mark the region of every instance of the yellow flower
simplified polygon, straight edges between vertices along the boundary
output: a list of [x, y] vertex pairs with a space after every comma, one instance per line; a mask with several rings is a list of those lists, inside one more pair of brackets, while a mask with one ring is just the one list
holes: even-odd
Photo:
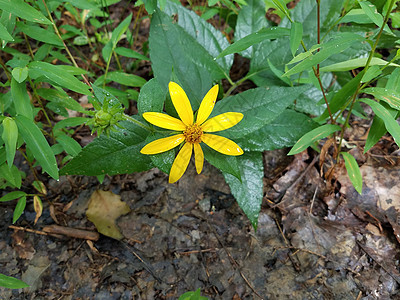
[[203, 169], [204, 155], [200, 143], [203, 142], [213, 149], [223, 154], [236, 156], [243, 154], [243, 150], [235, 143], [227, 138], [209, 133], [224, 130], [233, 126], [240, 122], [243, 117], [243, 113], [231, 112], [224, 113], [207, 120], [211, 113], [214, 107], [218, 93], [218, 84], [210, 89], [201, 102], [195, 122], [192, 107], [186, 94], [182, 88], [175, 82], [169, 82], [169, 91], [174, 106], [181, 120], [175, 118], [163, 113], [152, 112], [144, 113], [143, 116], [145, 120], [159, 127], [183, 132], [172, 136], [156, 140], [143, 147], [140, 152], [144, 154], [158, 154], [169, 150], [185, 142], [180, 150], [173, 163], [170, 173], [169, 182], [173, 183], [180, 179], [186, 170], [194, 148], [196, 170], [199, 175]]

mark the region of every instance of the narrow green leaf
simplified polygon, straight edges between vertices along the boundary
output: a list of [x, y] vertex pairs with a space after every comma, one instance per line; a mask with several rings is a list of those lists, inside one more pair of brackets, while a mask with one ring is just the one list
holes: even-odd
[[26, 88], [26, 84], [24, 83], [19, 83], [13, 78], [12, 77], [11, 84], [11, 93], [15, 109], [17, 115], [22, 115], [28, 118], [29, 119], [33, 119], [33, 112], [32, 105], [29, 98]]
[[380, 104], [370, 99], [364, 98], [359, 100], [367, 104], [371, 107], [375, 114], [379, 116], [384, 122], [387, 130], [393, 137], [396, 143], [396, 144], [400, 146], [400, 127], [396, 120], [395, 120], [387, 109], [386, 109]]
[[257, 229], [258, 218], [263, 196], [263, 163], [262, 154], [259, 152], [247, 152], [238, 158], [241, 181], [232, 175], [231, 174], [223, 173], [226, 181], [230, 187], [232, 193], [241, 208], [249, 219], [254, 229]]
[[17, 67], [12, 70], [12, 75], [15, 80], [19, 83], [21, 83], [25, 81], [28, 75], [28, 68], [26, 67], [20, 68], [22, 67]]
[[141, 88], [137, 104], [139, 114], [141, 115], [146, 112], [162, 112], [165, 100], [166, 94], [166, 90], [162, 89], [156, 78], [154, 78], [149, 81]]
[[41, 75], [60, 86], [64, 88], [69, 89], [76, 92], [81, 94], [90, 95], [89, 87], [67, 72], [63, 71], [63, 68], [58, 65], [54, 65], [44, 62], [35, 61], [28, 64], [29, 69], [29, 73], [32, 77], [31, 71], [38, 75]]
[[357, 162], [355, 158], [350, 154], [346, 152], [342, 152], [340, 153], [343, 157], [345, 162], [345, 165], [349, 178], [357, 192], [361, 195], [362, 193], [362, 188], [363, 182], [361, 173]]
[[137, 59], [149, 61], [149, 58], [131, 49], [122, 47], [117, 47], [115, 50], [115, 52], [119, 55], [131, 58], [135, 58]]
[[290, 47], [293, 55], [294, 57], [300, 44], [302, 39], [303, 31], [303, 27], [301, 23], [295, 22], [291, 24], [290, 39]]
[[56, 103], [61, 106], [78, 112], [85, 113], [85, 109], [74, 99], [67, 94], [67, 93], [62, 90], [58, 90], [50, 88], [40, 88], [42, 89], [37, 89], [37, 91], [38, 95], [52, 103]]
[[22, 281], [16, 278], [4, 275], [5, 274], [0, 274], [0, 287], [2, 287], [12, 289], [19, 289], [27, 287], [29, 287], [29, 285]]
[[5, 202], [17, 199], [21, 197], [26, 195], [26, 193], [21, 191], [15, 191], [8, 193], [0, 198], [0, 202]]
[[379, 76], [382, 72], [379, 66], [375, 65], [369, 67], [363, 76], [361, 82], [364, 83], [368, 82]]
[[4, 40], [5, 41], [14, 41], [13, 37], [10, 34], [7, 30], [7, 29], [4, 25], [0, 23], [0, 39]]
[[324, 125], [312, 130], [304, 135], [293, 147], [288, 154], [289, 155], [293, 155], [301, 152], [311, 145], [315, 142], [322, 139], [335, 132], [341, 130], [341, 127], [337, 125], [327, 124]]
[[13, 224], [18, 220], [24, 211], [26, 204], [26, 198], [27, 197], [23, 196], [18, 201], [13, 214]]
[[49, 29], [44, 29], [38, 26], [34, 25], [27, 25], [21, 22], [17, 22], [17, 28], [23, 32], [30, 37], [38, 41], [54, 45], [61, 47], [65, 47], [63, 43], [57, 35], [52, 31], [49, 30], [53, 27], [49, 27]]
[[365, 38], [359, 35], [351, 33], [338, 33], [333, 39], [326, 43], [322, 44], [320, 51], [308, 57], [296, 65], [284, 74], [284, 76], [288, 76], [307, 70], [311, 69], [311, 67], [316, 65], [322, 62], [334, 54], [342, 52], [348, 48], [354, 43], [363, 41]]
[[107, 64], [111, 58], [112, 53], [114, 50], [118, 42], [121, 38], [122, 36], [128, 28], [132, 18], [132, 14], [131, 14], [126, 18], [113, 30], [112, 35], [110, 40], [103, 49], [102, 52], [104, 60], [105, 60]]
[[19, 131], [25, 142], [32, 152], [34, 156], [41, 166], [45, 172], [46, 172], [53, 178], [57, 180], [59, 176], [58, 171], [57, 163], [53, 153], [47, 141], [40, 130], [34, 122], [24, 116], [20, 115], [15, 118]]
[[400, 110], [400, 95], [397, 91], [386, 88], [378, 87], [370, 87], [372, 88], [367, 88], [362, 90], [362, 92], [373, 95], [375, 98], [384, 101], [390, 105], [393, 109]]
[[283, 14], [289, 18], [290, 18], [290, 14], [286, 6], [286, 3], [282, 0], [272, 0], [273, 2], [276, 6]]
[[286, 28], [273, 27], [271, 28], [266, 28], [254, 33], [250, 34], [234, 43], [225, 49], [218, 55], [217, 59], [224, 56], [231, 54], [240, 52], [250, 47], [267, 39], [273, 39], [280, 38], [284, 36], [290, 36], [290, 30]]
[[70, 127], [74, 127], [79, 126], [90, 120], [90, 118], [80, 117], [70, 117], [72, 118], [65, 119], [57, 122], [54, 127], [53, 129], [56, 130], [63, 128]]
[[21, 174], [18, 168], [14, 165], [9, 166], [5, 163], [0, 166], [0, 171], [1, 177], [5, 179], [9, 185], [13, 187], [14, 188], [21, 188], [22, 178]]
[[50, 25], [52, 24], [42, 13], [23, 1], [24, 0], [0, 0], [0, 5], [1, 9], [9, 12], [23, 19], [33, 22]]
[[[365, 13], [371, 20], [374, 23], [380, 28], [382, 27], [383, 23], [383, 16], [379, 13], [374, 5], [367, 1], [359, 1], [361, 8]], [[384, 30], [389, 33], [393, 35], [393, 33], [390, 29], [386, 23], [384, 29]]]
[[[106, 80], [109, 81], [113, 81], [119, 83], [123, 85], [134, 87], [141, 87], [146, 83], [145, 79], [139, 76], [118, 71], [108, 72]], [[104, 81], [105, 75], [101, 75], [94, 83], [94, 85], [102, 85]]]
[[13, 164], [14, 159], [15, 155], [17, 142], [18, 138], [18, 128], [15, 122], [12, 118], [8, 117], [6, 117], [3, 121], [3, 129], [2, 138], [5, 144], [6, 153], [8, 166], [11, 167]]
[[[87, 146], [63, 168], [61, 169], [60, 174], [64, 175], [77, 174], [93, 176], [105, 174], [113, 175], [144, 171], [153, 167], [149, 155], [140, 154], [141, 149], [145, 144], [145, 140], [150, 132], [133, 122], [126, 121], [119, 123], [125, 128], [111, 133], [109, 137], [102, 135], [97, 138]], [[142, 123], [145, 121], [135, 116], [135, 119]]]
[[78, 155], [82, 148], [81, 147], [79, 143], [72, 138], [66, 135], [67, 134], [62, 134], [56, 138], [57, 142], [61, 144], [63, 147], [66, 153], [74, 157]]
[[[359, 58], [347, 60], [342, 62], [333, 64], [326, 66], [320, 68], [320, 72], [334, 72], [347, 71], [355, 69], [362, 67], [365, 67], [368, 58], [364, 57], [363, 58]], [[373, 57], [370, 63], [370, 66], [383, 66], [388, 64], [388, 62], [380, 58], [374, 57]], [[392, 63], [390, 63], [390, 66], [396, 67], [400, 67], [400, 65]]]

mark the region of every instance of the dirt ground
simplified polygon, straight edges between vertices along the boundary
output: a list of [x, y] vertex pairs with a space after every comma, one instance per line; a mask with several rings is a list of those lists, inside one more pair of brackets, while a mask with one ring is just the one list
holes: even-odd
[[[10, 228], [14, 203], [1, 204], [0, 271], [30, 283], [30, 288], [19, 290], [0, 289], [1, 299], [176, 299], [185, 292], [201, 288], [202, 294], [210, 299], [399, 299], [399, 228], [400, 188], [398, 184], [399, 166], [383, 162], [395, 162], [396, 157], [369, 156], [361, 168], [364, 178], [363, 196], [357, 194], [343, 170], [334, 186], [327, 185], [319, 174], [318, 161], [305, 152], [294, 157], [286, 157], [286, 150], [265, 152], [265, 193], [257, 231], [254, 230], [230, 194], [229, 189], [219, 171], [207, 163], [202, 174], [197, 175], [192, 164], [178, 184], [168, 184], [167, 175], [155, 169], [142, 173], [106, 178], [102, 185], [93, 177], [71, 176], [48, 182], [48, 193], [43, 215], [37, 224], [33, 225], [35, 214], [31, 203], [16, 226], [25, 229], [33, 229], [39, 232], [28, 232]], [[45, 226], [57, 223], [62, 226], [96, 231], [85, 215], [90, 197], [95, 190], [110, 191], [121, 196], [121, 200], [128, 204], [131, 211], [118, 219], [117, 223], [123, 236], [121, 242], [101, 235], [99, 240], [94, 242], [62, 235], [57, 237], [39, 234]]]

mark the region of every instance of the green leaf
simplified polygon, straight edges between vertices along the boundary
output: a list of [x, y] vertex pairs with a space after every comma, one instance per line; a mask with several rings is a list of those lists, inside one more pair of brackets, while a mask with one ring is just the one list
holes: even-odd
[[166, 95], [166, 90], [162, 89], [156, 78], [154, 78], [149, 81], [141, 88], [138, 100], [137, 102], [138, 112], [141, 115], [146, 112], [162, 112]]
[[[100, 136], [87, 146], [63, 168], [61, 169], [60, 174], [65, 175], [77, 174], [93, 176], [105, 174], [113, 175], [144, 171], [152, 167], [151, 161], [149, 156], [140, 153], [140, 149], [145, 145], [145, 141], [149, 133], [146, 129], [133, 122], [124, 121], [120, 123], [125, 129], [115, 132], [111, 132], [110, 137], [103, 135]], [[144, 120], [135, 118], [139, 122], [144, 123]]]
[[375, 98], [384, 101], [390, 105], [393, 109], [400, 110], [400, 93], [394, 90], [386, 88], [378, 87], [372, 87], [370, 88], [366, 88], [362, 90], [362, 92], [373, 95]]
[[[118, 71], [114, 71], [108, 73], [106, 78], [107, 82], [112, 81], [116, 82], [123, 85], [134, 87], [141, 87], [146, 83], [145, 79], [139, 76], [122, 72]], [[94, 83], [94, 85], [102, 85], [104, 82], [105, 75], [101, 75]]]
[[0, 0], [0, 6], [2, 10], [7, 11], [23, 19], [25, 19], [29, 21], [43, 24], [52, 25], [52, 24], [42, 13], [23, 1], [24, 0]]
[[[223, 33], [197, 15], [196, 12], [189, 10], [181, 5], [167, 0], [164, 12], [173, 17], [178, 15], [177, 25], [181, 27], [188, 34], [199, 44], [203, 47], [206, 52], [212, 57], [216, 57], [223, 49], [229, 46], [227, 39]], [[218, 59], [215, 61], [223, 70], [228, 75], [233, 62], [233, 55]], [[194, 52], [197, 56], [197, 52]]]
[[258, 218], [263, 196], [263, 163], [262, 154], [259, 152], [247, 152], [239, 157], [238, 160], [241, 177], [241, 181], [235, 177], [227, 173], [223, 173], [226, 181], [230, 187], [232, 193], [241, 208], [249, 219], [255, 230], [257, 229]]
[[301, 23], [295, 22], [293, 22], [291, 27], [290, 34], [290, 48], [293, 55], [294, 57], [296, 53], [298, 48], [299, 47], [302, 40], [303, 31], [303, 27]]
[[[320, 68], [320, 72], [334, 72], [347, 71], [355, 69], [362, 67], [365, 67], [368, 58], [366, 57], [362, 57], [364, 58], [359, 58], [347, 60], [342, 62], [333, 64], [326, 66]], [[388, 62], [382, 59], [375, 57], [373, 57], [370, 63], [370, 66], [383, 66], [388, 64]], [[399, 67], [400, 65], [392, 63], [390, 63], [389, 66]]]
[[220, 135], [223, 135], [235, 141], [238, 138], [248, 136], [265, 125], [278, 118], [283, 111], [299, 97], [299, 95], [311, 87], [305, 84], [304, 86], [292, 87], [281, 87], [273, 86], [268, 89], [262, 88], [251, 89], [239, 94], [229, 97], [217, 102], [213, 111], [210, 117], [230, 111], [243, 113], [244, 117], [237, 125], [225, 131], [222, 131]]
[[19, 191], [15, 191], [8, 193], [0, 198], [0, 202], [5, 202], [9, 201], [14, 200], [27, 195], [25, 192]]
[[66, 153], [74, 157], [78, 155], [82, 148], [81, 147], [79, 143], [72, 138], [66, 135], [67, 134], [62, 134], [56, 138], [57, 142], [61, 144], [63, 147]]
[[201, 144], [205, 159], [211, 164], [225, 173], [230, 174], [234, 176], [240, 181], [241, 181], [241, 176], [239, 168], [238, 161], [237, 157], [222, 154], [212, 149], [206, 145], [205, 144]]
[[118, 42], [121, 38], [122, 36], [128, 28], [132, 18], [132, 14], [131, 14], [126, 18], [113, 30], [111, 38], [109, 42], [103, 47], [102, 52], [103, 57], [106, 63], [109, 63], [112, 53], [114, 50]]
[[[170, 170], [175, 159], [176, 150], [175, 148], [171, 149], [171, 150], [157, 154], [153, 155], [149, 155], [150, 158], [155, 167], [156, 167], [165, 173], [168, 174], [170, 173]], [[171, 133], [169, 132], [165, 132], [161, 133], [157, 132], [154, 134], [149, 135], [145, 142], [145, 144], [147, 144], [157, 139], [164, 138], [171, 135]]]
[[178, 300], [205, 300], [209, 299], [200, 295], [201, 291], [199, 287], [196, 291], [190, 291], [185, 293], [180, 296]]
[[[370, 19], [373, 23], [374, 23], [380, 28], [382, 27], [383, 23], [383, 16], [379, 13], [374, 5], [367, 1], [359, 1], [361, 8], [364, 12]], [[393, 33], [390, 29], [386, 23], [384, 29], [384, 30], [390, 34], [394, 35], [393, 34]]]
[[40, 130], [35, 123], [31, 120], [22, 115], [18, 115], [15, 119], [20, 133], [25, 142], [32, 152], [34, 156], [39, 163], [43, 170], [49, 174], [53, 178], [57, 180], [59, 178], [58, 171], [57, 163], [53, 153], [47, 141]]
[[304, 135], [293, 147], [288, 154], [289, 155], [293, 155], [301, 152], [311, 145], [315, 142], [320, 140], [337, 131], [341, 131], [341, 127], [337, 125], [327, 124], [324, 125], [312, 130]]
[[29, 98], [26, 88], [26, 84], [24, 83], [19, 83], [13, 78], [12, 77], [11, 84], [11, 93], [13, 100], [14, 105], [17, 115], [22, 115], [28, 118], [33, 120], [33, 112], [32, 105]]
[[8, 117], [6, 117], [3, 121], [2, 126], [3, 124], [3, 129], [2, 138], [5, 144], [6, 153], [8, 166], [11, 167], [13, 164], [14, 159], [15, 155], [17, 142], [18, 138], [18, 128], [15, 122], [12, 118]]
[[308, 70], [312, 67], [322, 62], [334, 54], [339, 53], [345, 50], [350, 47], [354, 43], [361, 42], [366, 39], [361, 36], [356, 34], [343, 32], [345, 33], [337, 33], [333, 39], [326, 43], [320, 44], [321, 48], [319, 52], [309, 56], [289, 70], [283, 76], [289, 76], [303, 71]]
[[368, 82], [379, 76], [382, 72], [379, 66], [375, 65], [369, 67], [363, 76], [361, 82], [364, 83]]
[[241, 138], [234, 140], [246, 151], [262, 151], [278, 149], [293, 146], [303, 135], [317, 127], [317, 123], [313, 122], [308, 116], [290, 109], [286, 109], [276, 119], [256, 131]]
[[85, 109], [75, 100], [62, 90], [58, 90], [49, 88], [40, 88], [42, 89], [37, 89], [37, 92], [39, 96], [53, 103], [55, 103], [61, 106], [78, 112], [85, 113]]
[[157, 6], [157, 0], [143, 0], [144, 4], [145, 4], [145, 8], [149, 15], [153, 14], [156, 10]]
[[29, 69], [29, 73], [31, 77], [38, 77], [32, 75], [41, 75], [45, 77], [50, 80], [50, 82], [54, 83], [64, 88], [69, 89], [76, 92], [81, 94], [90, 95], [89, 88], [88, 86], [80, 81], [72, 75], [67, 72], [65, 72], [61, 65], [54, 65], [44, 62], [35, 61], [28, 64]]
[[25, 81], [28, 75], [28, 68], [26, 67], [20, 68], [22, 67], [17, 67], [12, 70], [12, 75], [15, 80], [19, 83], [21, 83]]
[[290, 32], [288, 29], [284, 28], [273, 27], [271, 28], [266, 28], [254, 33], [247, 36], [236, 42], [225, 49], [219, 54], [217, 58], [225, 56], [229, 54], [236, 53], [240, 52], [250, 47], [267, 39], [274, 39], [279, 38], [285, 36], [289, 36]]
[[115, 50], [115, 52], [119, 55], [131, 58], [135, 58], [137, 59], [149, 61], [149, 58], [131, 49], [122, 47], [117, 47]]
[[153, 71], [162, 88], [166, 90], [168, 85], [172, 78], [184, 89], [190, 100], [193, 109], [197, 109], [203, 97], [212, 86], [212, 81], [221, 79], [225, 76], [220, 67], [207, 51], [191, 36], [180, 27], [172, 22], [169, 16], [157, 10], [153, 15], [150, 30], [149, 45]]
[[5, 178], [8, 184], [15, 188], [19, 188], [21, 187], [22, 179], [21, 174], [18, 168], [14, 165], [9, 166], [5, 163], [0, 166], [0, 173], [2, 178]]
[[357, 192], [361, 195], [362, 193], [362, 184], [363, 186], [362, 176], [357, 162], [355, 158], [350, 154], [346, 152], [342, 152], [340, 153], [343, 157], [345, 162], [345, 165], [349, 178]]
[[[242, 8], [239, 12], [234, 33], [235, 43], [227, 48], [234, 47], [240, 47], [237, 49], [243, 48], [241, 55], [247, 58], [253, 57], [255, 50], [255, 48], [251, 46], [263, 40], [262, 39], [257, 32], [263, 29], [267, 32], [269, 32], [271, 28], [266, 28], [270, 26], [265, 16], [265, 2], [262, 0], [249, 0], [246, 6], [242, 7]], [[240, 52], [242, 50], [236, 50], [234, 48], [232, 53]], [[219, 56], [223, 56], [225, 51], [228, 49], [225, 49]]]
[[72, 118], [65, 119], [57, 122], [53, 128], [55, 130], [68, 127], [75, 127], [81, 125], [90, 120], [90, 118], [82, 117], [70, 117]]
[[17, 28], [23, 32], [30, 37], [38, 41], [54, 45], [61, 47], [65, 47], [62, 41], [53, 31], [50, 31], [50, 26], [49, 29], [44, 29], [38, 26], [34, 25], [27, 25], [21, 22], [17, 22]]
[[18, 201], [13, 214], [13, 224], [18, 220], [24, 211], [26, 204], [26, 198], [27, 197], [23, 196]]
[[396, 144], [400, 146], [400, 127], [396, 120], [392, 117], [391, 113], [380, 104], [370, 99], [364, 98], [359, 100], [369, 105], [377, 116], [381, 118], [384, 122], [387, 130], [393, 137], [396, 143]]
[[4, 25], [0, 23], [0, 39], [4, 40], [5, 41], [14, 41], [13, 37], [10, 34], [7, 30], [7, 29]]
[[4, 275], [5, 274], [0, 274], [0, 287], [2, 287], [12, 289], [19, 289], [27, 287], [29, 287], [29, 285], [22, 281], [16, 278]]
[[272, 0], [272, 1], [275, 5], [282, 13], [288, 17], [290, 16], [290, 14], [286, 6], [286, 3], [282, 0]]

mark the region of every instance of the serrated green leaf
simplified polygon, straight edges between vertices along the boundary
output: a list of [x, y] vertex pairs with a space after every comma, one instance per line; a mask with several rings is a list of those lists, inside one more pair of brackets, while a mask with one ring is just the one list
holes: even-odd
[[222, 131], [220, 135], [226, 136], [234, 141], [238, 138], [251, 134], [274, 120], [291, 104], [296, 100], [298, 96], [311, 87], [307, 85], [294, 87], [281, 87], [273, 86], [269, 89], [261, 88], [252, 89], [236, 95], [229, 97], [217, 102], [213, 111], [210, 117], [230, 111], [243, 113], [244, 117], [238, 124], [226, 131]]
[[342, 52], [348, 48], [354, 43], [361, 42], [366, 39], [359, 35], [350, 33], [339, 33], [334, 36], [334, 38], [328, 42], [324, 43], [320, 45], [321, 47], [320, 51], [308, 57], [296, 65], [285, 73], [284, 76], [289, 76], [303, 71], [308, 70], [312, 67], [322, 62], [334, 54]]
[[370, 99], [364, 98], [359, 100], [369, 105], [377, 116], [381, 118], [384, 122], [387, 130], [393, 137], [396, 143], [396, 144], [400, 146], [400, 127], [396, 120], [392, 117], [391, 113], [380, 104]]
[[[239, 48], [243, 48], [243, 50], [240, 54], [247, 58], [252, 58], [256, 49], [250, 45], [257, 44], [257, 39], [262, 42], [262, 37], [260, 37], [260, 33], [262, 36], [262, 32], [258, 32], [263, 29], [267, 32], [270, 30], [268, 22], [265, 16], [265, 2], [262, 0], [249, 0], [246, 6], [242, 7], [242, 8], [239, 12], [236, 24], [234, 36], [235, 40], [234, 44], [228, 47], [239, 47], [238, 50], [233, 49], [233, 53], [242, 51]], [[225, 51], [228, 51], [227, 48], [219, 55], [223, 56]]]
[[[145, 79], [139, 76], [118, 71], [114, 71], [108, 73], [106, 78], [107, 82], [112, 81], [116, 82], [123, 85], [134, 87], [141, 87], [146, 83]], [[94, 85], [102, 85], [104, 82], [105, 75], [101, 75], [94, 83]]]
[[19, 289], [27, 287], [29, 287], [29, 285], [22, 281], [16, 278], [4, 275], [5, 274], [0, 274], [0, 287], [2, 287], [12, 289]]
[[372, 87], [370, 88], [366, 88], [362, 90], [362, 92], [373, 95], [375, 98], [384, 101], [390, 105], [393, 109], [400, 110], [400, 93], [394, 90], [386, 88], [378, 87]]
[[14, 41], [13, 37], [10, 34], [7, 30], [7, 29], [4, 25], [0, 23], [0, 39], [4, 40], [5, 41]]
[[42, 13], [23, 1], [24, 0], [0, 0], [0, 6], [2, 10], [7, 11], [23, 19], [33, 22], [50, 25], [52, 24]]
[[[172, 1], [167, 1], [163, 11], [170, 16], [178, 15], [177, 25], [181, 27], [188, 34], [200, 44], [211, 57], [215, 57], [225, 48], [229, 46], [229, 43], [225, 35], [220, 31], [197, 15], [194, 11], [188, 9], [183, 6]], [[220, 59], [217, 59], [216, 62], [223, 70], [228, 75], [233, 62], [233, 54]]]
[[33, 72], [38, 75], [41, 75], [60, 86], [64, 88], [69, 89], [76, 92], [87, 95], [90, 95], [89, 88], [88, 86], [80, 81], [75, 77], [67, 72], [65, 72], [63, 68], [58, 65], [54, 65], [44, 62], [35, 61], [28, 64], [29, 69], [29, 73], [31, 77], [37, 77], [30, 73]]
[[81, 147], [79, 143], [72, 138], [64, 134], [62, 134], [56, 138], [57, 142], [61, 144], [63, 147], [66, 153], [72, 156], [73, 157], [77, 156], [81, 150]]
[[26, 195], [26, 193], [21, 191], [15, 191], [8, 193], [0, 198], [0, 202], [5, 202], [17, 199], [21, 197]]
[[[148, 155], [140, 154], [140, 149], [145, 145], [145, 141], [150, 132], [133, 122], [124, 121], [120, 123], [124, 128], [115, 132], [111, 132], [110, 136], [101, 135], [88, 145], [59, 172], [63, 175], [78, 174], [92, 176], [107, 174], [111, 175], [138, 172], [150, 169], [153, 166]], [[139, 122], [144, 122], [141, 118]]]
[[166, 90], [162, 89], [156, 78], [154, 78], [149, 81], [141, 88], [137, 104], [139, 114], [141, 115], [146, 112], [162, 112], [165, 100], [166, 94]]
[[294, 57], [296, 53], [298, 48], [300, 45], [302, 39], [303, 31], [303, 27], [301, 23], [295, 22], [293, 22], [291, 27], [290, 34], [290, 48], [293, 55]]
[[241, 181], [239, 180], [231, 174], [223, 173], [226, 181], [230, 187], [232, 194], [235, 198], [241, 208], [249, 219], [255, 230], [257, 229], [258, 218], [263, 196], [263, 163], [262, 154], [259, 152], [247, 152], [238, 158], [239, 168], [240, 169]]
[[17, 22], [17, 28], [23, 32], [30, 37], [38, 41], [54, 45], [61, 47], [65, 47], [63, 43], [57, 35], [52, 31], [50, 31], [51, 26], [49, 29], [44, 29], [38, 26], [34, 25], [27, 25], [21, 22]]
[[308, 116], [290, 109], [285, 109], [276, 119], [254, 132], [241, 138], [234, 140], [246, 151], [262, 151], [278, 149], [293, 146], [303, 135], [317, 127], [317, 123], [313, 122]]
[[301, 152], [307, 148], [315, 142], [322, 139], [335, 132], [341, 130], [341, 127], [337, 125], [327, 124], [326, 124], [312, 130], [304, 135], [303, 136], [293, 147], [288, 154], [289, 155], [293, 155]]
[[28, 68], [26, 67], [20, 68], [22, 67], [17, 67], [12, 70], [12, 75], [15, 80], [19, 83], [21, 83], [25, 81], [28, 75]]
[[33, 112], [32, 105], [29, 98], [26, 88], [26, 84], [24, 83], [19, 83], [13, 78], [12, 77], [11, 84], [11, 93], [15, 110], [17, 115], [22, 115], [30, 119], [33, 119]]
[[[363, 58], [359, 58], [347, 60], [342, 62], [333, 64], [326, 66], [320, 68], [320, 72], [334, 72], [347, 71], [355, 69], [362, 67], [365, 67], [368, 58], [364, 57]], [[388, 64], [388, 62], [382, 59], [375, 57], [373, 57], [370, 63], [370, 66], [383, 66]], [[392, 63], [390, 63], [390, 66], [397, 67], [399, 67], [400, 65]]]
[[237, 157], [233, 156], [225, 155], [213, 150], [205, 144], [201, 144], [205, 159], [211, 164], [223, 172], [227, 174], [230, 174], [234, 176], [240, 181], [241, 181], [241, 176], [239, 168], [238, 161]]
[[162, 88], [166, 90], [168, 84], [172, 78], [183, 88], [188, 96], [194, 110], [198, 108], [203, 96], [206, 94], [212, 85], [212, 81], [221, 79], [225, 76], [221, 68], [206, 50], [191, 36], [183, 30], [180, 26], [173, 24], [169, 16], [158, 10], [153, 15], [150, 30], [149, 45], [153, 71]]
[[18, 115], [15, 119], [20, 133], [25, 142], [32, 152], [34, 156], [39, 163], [43, 170], [49, 174], [53, 178], [57, 180], [59, 178], [58, 171], [57, 163], [53, 153], [47, 141], [40, 130], [35, 123], [31, 120], [22, 115]]
[[350, 154], [346, 152], [342, 152], [340, 153], [343, 157], [345, 162], [345, 165], [349, 178], [357, 192], [361, 195], [362, 193], [362, 184], [363, 186], [362, 176], [357, 162], [354, 157]]
[[27, 197], [23, 196], [18, 201], [16, 206], [14, 210], [13, 217], [13, 224], [18, 220], [24, 211], [26, 204], [26, 198]]
[[131, 49], [122, 47], [117, 47], [115, 50], [115, 52], [119, 55], [131, 58], [135, 58], [137, 59], [144, 60], [148, 61], [149, 59], [149, 58]]
[[5, 144], [6, 153], [8, 166], [11, 167], [13, 164], [14, 159], [15, 155], [17, 142], [18, 138], [18, 128], [15, 122], [12, 118], [8, 117], [6, 117], [3, 121], [2, 126], [3, 124], [3, 129], [2, 138]]

